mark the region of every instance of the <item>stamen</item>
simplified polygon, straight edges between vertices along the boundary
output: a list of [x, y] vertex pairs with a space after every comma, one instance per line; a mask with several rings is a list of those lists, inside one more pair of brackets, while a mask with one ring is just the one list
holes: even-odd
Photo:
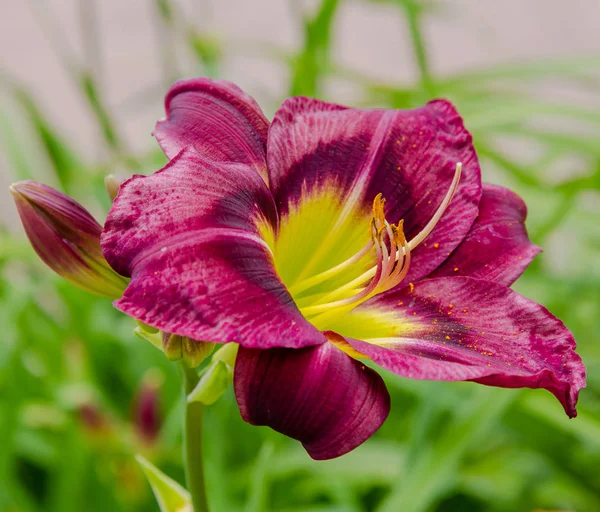
[[[408, 250], [412, 251], [431, 233], [441, 218], [458, 187], [459, 182], [462, 170], [462, 162], [456, 163], [455, 175], [448, 191], [442, 202], [431, 219], [421, 232], [416, 235], [407, 245]], [[370, 279], [375, 275], [376, 267], [372, 267], [344, 287], [345, 291], [356, 287]], [[396, 258], [405, 257], [407, 253], [407, 249], [403, 247], [397, 251]]]
[[[411, 240], [407, 241], [403, 229], [403, 219], [396, 225], [390, 225], [385, 218], [384, 209], [385, 199], [378, 193], [373, 202], [371, 226], [371, 240], [357, 253], [334, 267], [299, 283], [289, 289], [293, 294], [297, 294], [319, 284], [337, 275], [367, 255], [371, 248], [375, 249], [377, 264], [353, 280], [330, 293], [320, 297], [316, 304], [300, 309], [304, 315], [315, 315], [314, 320], [331, 316], [332, 310], [337, 310], [336, 315], [347, 306], [355, 307], [373, 296], [395, 287], [408, 275], [411, 259], [411, 253], [433, 230], [443, 215], [457, 190], [462, 170], [462, 163], [459, 162], [449, 189], [434, 215], [423, 229]], [[355, 292], [352, 296], [337, 300], [333, 300], [350, 292]], [[389, 250], [385, 238], [386, 234], [389, 241]]]
[[395, 238], [394, 231], [390, 225], [386, 220], [385, 225], [387, 234], [390, 241], [390, 248], [389, 255], [387, 258], [387, 262], [384, 268], [383, 274], [386, 276], [390, 274], [396, 261], [396, 251], [397, 247]]
[[457, 190], [462, 170], [462, 162], [457, 162], [454, 177], [449, 189], [438, 209], [434, 215], [422, 231], [409, 242], [409, 246], [410, 250], [414, 250], [433, 230], [441, 218], [448, 206]]
[[380, 229], [384, 225], [385, 221], [385, 217], [384, 210], [385, 200], [382, 195], [382, 193], [378, 193], [374, 199], [373, 204], [372, 210], [373, 214], [373, 219], [376, 223], [377, 228]]
[[399, 252], [402, 256], [402, 260], [399, 260], [397, 265], [384, 284], [384, 288], [381, 292], [389, 290], [402, 282], [408, 273], [411, 259], [410, 248], [402, 231], [398, 232], [399, 240], [399, 244], [402, 248]]

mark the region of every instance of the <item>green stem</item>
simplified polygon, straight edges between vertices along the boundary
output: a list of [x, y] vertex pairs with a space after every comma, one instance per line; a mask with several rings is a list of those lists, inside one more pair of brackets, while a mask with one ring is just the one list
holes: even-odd
[[435, 97], [435, 85], [431, 73], [426, 49], [424, 40], [422, 36], [421, 23], [421, 8], [417, 3], [412, 0], [399, 0], [405, 11], [407, 21], [415, 58], [420, 74], [421, 85], [424, 91], [431, 97]]
[[209, 512], [207, 499], [203, 463], [202, 436], [202, 425], [204, 406], [201, 402], [188, 402], [187, 397], [197, 384], [199, 379], [197, 373], [182, 363], [181, 367], [182, 371], [183, 395], [185, 405], [183, 442], [184, 446], [184, 465], [186, 476], [187, 487], [191, 495], [194, 512]]

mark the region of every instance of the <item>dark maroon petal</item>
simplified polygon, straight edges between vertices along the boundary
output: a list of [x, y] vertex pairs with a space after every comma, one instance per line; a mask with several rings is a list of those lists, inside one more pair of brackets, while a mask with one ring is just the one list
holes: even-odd
[[116, 307], [127, 314], [160, 330], [194, 339], [221, 342], [235, 341], [253, 347], [291, 346], [297, 347], [324, 341], [323, 335], [303, 318], [275, 271], [270, 250], [262, 238], [260, 226], [276, 225], [276, 215], [271, 195], [264, 182], [256, 172], [242, 164], [217, 164], [188, 149], [177, 156], [163, 169], [150, 176], [136, 176], [123, 184], [109, 214], [102, 237], [102, 249], [109, 263], [120, 274], [131, 277], [131, 282]]
[[513, 192], [505, 188], [484, 183], [482, 196], [479, 207], [479, 214], [466, 237], [445, 262], [429, 276], [432, 277], [463, 275], [496, 282], [509, 286], [521, 275], [541, 249], [529, 241], [525, 224], [527, 209], [521, 198]]
[[286, 100], [276, 114], [269, 131], [267, 158], [270, 184], [280, 213], [285, 215], [308, 195], [328, 188], [335, 191], [336, 196], [352, 204], [360, 203], [365, 212], [370, 212], [374, 197], [380, 192], [386, 200], [385, 215], [390, 224], [404, 219], [404, 229], [409, 240], [421, 231], [433, 216], [449, 188], [458, 162], [463, 162], [463, 171], [459, 188], [442, 219], [426, 241], [414, 251], [413, 264], [407, 280], [416, 280], [426, 275], [442, 263], [466, 235], [477, 214], [481, 192], [480, 169], [470, 136], [453, 106], [448, 102], [439, 100], [417, 109], [404, 111], [366, 110], [352, 109], [307, 98], [299, 97]]
[[[346, 328], [341, 323], [334, 330], [342, 334], [355, 349], [390, 371], [409, 378], [443, 380], [470, 380], [490, 385], [514, 388], [518, 387], [545, 388], [554, 394], [571, 417], [576, 415], [576, 404], [579, 390], [585, 386], [585, 369], [580, 358], [575, 352], [576, 345], [572, 335], [563, 324], [544, 307], [499, 284], [467, 277], [443, 277], [417, 283], [412, 290], [408, 287], [382, 297], [378, 297], [360, 306], [346, 320]], [[365, 341], [354, 341], [359, 336]]]
[[175, 82], [165, 97], [166, 120], [158, 121], [154, 134], [158, 142], [167, 156], [171, 159], [185, 147], [193, 146], [200, 155], [217, 162], [230, 162], [243, 163], [253, 167], [265, 180], [267, 176], [265, 151], [269, 123], [254, 100], [231, 82], [203, 77]]
[[111, 269], [101, 252], [100, 243], [101, 226], [85, 208], [68, 196], [50, 187], [34, 181], [26, 180], [11, 185], [11, 191], [25, 231], [32, 246], [41, 259], [53, 270], [65, 279], [85, 290], [95, 294], [111, 298], [119, 297], [128, 283]]
[[384, 383], [377, 373], [350, 357], [329, 342], [318, 346], [299, 349], [279, 349], [261, 350], [240, 348], [237, 357], [234, 375], [234, 389], [243, 420], [255, 425], [266, 425], [283, 434], [301, 441], [310, 456], [317, 460], [329, 459], [340, 456], [354, 449], [370, 437], [384, 422], [389, 412], [390, 398]]

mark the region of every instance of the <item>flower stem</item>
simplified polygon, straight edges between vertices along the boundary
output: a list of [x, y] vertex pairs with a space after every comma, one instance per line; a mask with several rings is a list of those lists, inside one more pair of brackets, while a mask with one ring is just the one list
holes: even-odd
[[413, 0], [401, 0], [399, 4], [404, 8], [409, 31], [413, 48], [414, 55], [420, 74], [421, 86], [430, 98], [435, 97], [435, 85], [431, 74], [427, 52], [422, 34], [421, 23], [422, 14], [421, 10], [422, 8], [418, 3]]
[[196, 372], [183, 363], [181, 364], [184, 405], [184, 429], [183, 433], [184, 457], [184, 466], [186, 475], [187, 487], [191, 495], [194, 512], [209, 512], [207, 499], [203, 463], [202, 436], [202, 426], [204, 406], [201, 402], [188, 402], [187, 397], [197, 384], [199, 379]]

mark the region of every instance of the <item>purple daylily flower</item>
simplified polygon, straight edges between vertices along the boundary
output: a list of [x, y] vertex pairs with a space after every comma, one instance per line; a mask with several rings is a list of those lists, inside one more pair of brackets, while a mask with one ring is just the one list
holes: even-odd
[[116, 308], [159, 330], [195, 340], [240, 344], [234, 375], [235, 392], [243, 419], [256, 425], [265, 425], [301, 441], [311, 457], [322, 460], [339, 456], [360, 445], [379, 428], [389, 413], [390, 397], [380, 376], [360, 361], [365, 358], [405, 378], [447, 380], [468, 380], [494, 386], [546, 388], [556, 396], [569, 416], [574, 416], [578, 393], [585, 384], [585, 371], [570, 331], [544, 307], [521, 296], [509, 288], [540, 250], [529, 241], [524, 224], [527, 209], [519, 197], [507, 189], [481, 183], [480, 170], [471, 137], [451, 103], [438, 100], [411, 111], [354, 109], [302, 97], [286, 99], [270, 124], [254, 100], [231, 83], [203, 78], [177, 82], [166, 96], [167, 118], [157, 124], [155, 136], [171, 162], [151, 176], [135, 176], [121, 185], [102, 233], [102, 252], [114, 271], [131, 279]]
[[136, 176], [123, 185], [106, 222], [101, 245], [109, 264], [132, 282], [116, 305], [122, 311], [157, 328], [195, 339], [240, 343], [235, 370], [235, 392], [244, 420], [269, 427], [301, 441], [312, 458], [325, 459], [341, 455], [361, 444], [381, 426], [389, 411], [390, 399], [381, 377], [358, 360], [364, 357], [401, 376], [420, 379], [467, 380], [504, 387], [544, 387], [558, 398], [569, 416], [574, 416], [578, 392], [585, 382], [585, 373], [571, 333], [543, 307], [508, 289], [539, 251], [528, 239], [524, 224], [527, 209], [519, 197], [504, 188], [481, 184], [479, 164], [470, 137], [453, 105], [441, 100], [411, 111], [357, 110], [302, 97], [286, 99], [270, 125], [256, 103], [232, 83], [204, 79], [177, 82], [166, 96], [167, 119], [158, 123], [155, 135], [171, 162], [151, 177]]

